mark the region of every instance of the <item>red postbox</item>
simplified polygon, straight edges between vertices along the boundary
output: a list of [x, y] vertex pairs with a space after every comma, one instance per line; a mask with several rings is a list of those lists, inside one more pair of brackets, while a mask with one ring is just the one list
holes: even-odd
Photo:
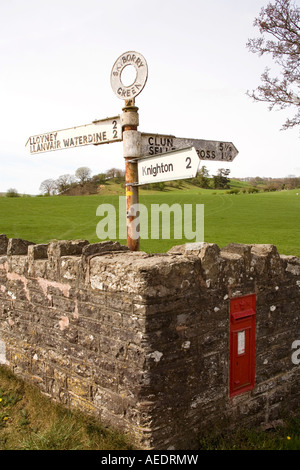
[[256, 313], [256, 294], [251, 294], [240, 297], [231, 299], [230, 304], [230, 392], [230, 397], [243, 393], [254, 388], [255, 378], [255, 335]]

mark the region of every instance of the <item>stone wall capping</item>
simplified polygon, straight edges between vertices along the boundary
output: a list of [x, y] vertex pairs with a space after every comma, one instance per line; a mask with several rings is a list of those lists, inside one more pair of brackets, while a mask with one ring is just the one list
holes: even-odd
[[47, 259], [48, 257], [48, 250], [49, 244], [38, 244], [34, 245], [29, 245], [28, 248], [28, 257], [30, 261], [41, 259]]
[[106, 252], [116, 251], [121, 252], [125, 251], [129, 252], [129, 248], [126, 246], [122, 245], [118, 242], [111, 241], [107, 240], [109, 241], [105, 241], [97, 243], [90, 244], [83, 247], [82, 252], [82, 256], [87, 257], [85, 258], [92, 256]]
[[34, 243], [26, 240], [14, 238], [10, 238], [8, 241], [7, 250], [7, 254], [8, 256], [17, 255], [27, 255], [28, 253], [28, 248], [30, 245], [34, 245]]
[[70, 256], [80, 256], [85, 246], [89, 245], [89, 240], [56, 240], [58, 241], [53, 241], [49, 243], [48, 250], [48, 257], [55, 256], [53, 257]]
[[270, 244], [253, 244], [251, 247], [251, 252], [257, 254], [257, 255], [266, 256], [270, 254], [272, 254], [275, 256], [279, 256], [276, 245]]
[[225, 251], [221, 250], [220, 253], [221, 258], [229, 260], [239, 259], [243, 259], [243, 255], [241, 255], [241, 254], [229, 251]]

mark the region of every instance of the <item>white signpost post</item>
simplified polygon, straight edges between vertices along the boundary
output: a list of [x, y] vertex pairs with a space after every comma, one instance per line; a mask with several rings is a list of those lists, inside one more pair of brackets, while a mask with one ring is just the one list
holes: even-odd
[[[148, 68], [146, 60], [141, 54], [134, 51], [124, 52], [115, 62], [111, 72], [111, 86], [116, 95], [125, 102], [122, 115], [95, 121], [90, 124], [31, 136], [25, 145], [31, 154], [37, 154], [46, 152], [90, 145], [95, 145], [123, 141], [123, 154], [125, 161], [125, 173], [127, 224], [127, 244], [130, 250], [135, 251], [139, 250], [139, 239], [132, 235], [135, 230], [134, 217], [130, 208], [138, 203], [138, 187], [145, 184], [172, 180], [192, 178], [196, 176], [200, 160], [206, 160], [230, 162], [235, 158], [238, 152], [234, 145], [229, 142], [196, 139], [180, 138], [170, 135], [142, 133], [137, 131], [139, 123], [138, 109], [135, 105], [135, 98], [143, 89], [148, 79]], [[125, 85], [122, 80], [122, 73], [127, 66], [135, 69], [135, 78], [132, 84]]]

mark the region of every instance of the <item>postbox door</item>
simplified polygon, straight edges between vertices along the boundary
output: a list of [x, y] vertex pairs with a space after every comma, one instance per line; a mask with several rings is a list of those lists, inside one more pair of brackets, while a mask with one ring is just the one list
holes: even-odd
[[255, 375], [255, 323], [256, 311], [255, 304], [256, 298], [251, 295], [231, 300], [230, 323], [230, 397], [252, 389], [254, 387]]

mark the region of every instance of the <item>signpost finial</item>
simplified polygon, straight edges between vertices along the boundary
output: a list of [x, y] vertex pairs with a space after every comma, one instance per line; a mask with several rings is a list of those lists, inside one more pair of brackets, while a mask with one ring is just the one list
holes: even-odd
[[[114, 92], [119, 98], [125, 100], [129, 100], [135, 98], [143, 89], [147, 81], [148, 75], [148, 68], [147, 63], [143, 55], [134, 51], [124, 52], [121, 56], [120, 55], [114, 64], [111, 73], [111, 85]], [[136, 73], [135, 80], [130, 85], [125, 85], [122, 81], [122, 73], [127, 66], [135, 67]]]

